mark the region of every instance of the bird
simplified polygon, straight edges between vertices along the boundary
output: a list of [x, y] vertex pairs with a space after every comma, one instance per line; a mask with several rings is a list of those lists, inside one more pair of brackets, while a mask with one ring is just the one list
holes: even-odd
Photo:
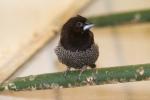
[[97, 44], [95, 43], [94, 38], [93, 32], [89, 30], [95, 25], [93, 24], [88, 22], [87, 18], [84, 17], [80, 15], [75, 15], [77, 16], [72, 17], [68, 20], [66, 22], [62, 27], [60, 35], [60, 39], [57, 46], [56, 46], [55, 50], [55, 54], [56, 54], [58, 59], [61, 63], [66, 65], [67, 67], [67, 68], [66, 72], [70, 71], [71, 67], [72, 68], [80, 70], [80, 75], [83, 74], [81, 73], [87, 69], [87, 67], [94, 69], [92, 68], [96, 68], [96, 64], [95, 63], [97, 60], [99, 56], [99, 48]]

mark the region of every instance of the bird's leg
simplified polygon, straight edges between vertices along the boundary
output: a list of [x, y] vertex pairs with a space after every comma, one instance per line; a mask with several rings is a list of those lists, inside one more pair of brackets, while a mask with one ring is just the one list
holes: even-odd
[[96, 64], [92, 64], [88, 66], [91, 68], [92, 68], [93, 72], [96, 73]]
[[67, 74], [71, 69], [71, 67], [67, 67], [67, 69], [64, 73], [65, 78]]
[[87, 66], [83, 66], [80, 71], [78, 79], [80, 80], [80, 78], [82, 74], [87, 68]]

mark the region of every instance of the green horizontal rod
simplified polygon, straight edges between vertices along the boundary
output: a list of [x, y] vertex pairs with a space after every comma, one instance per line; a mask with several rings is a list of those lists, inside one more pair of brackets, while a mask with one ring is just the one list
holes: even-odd
[[150, 64], [141, 64], [137, 65], [130, 65], [114, 67], [106, 68], [97, 68], [96, 71], [89, 69], [83, 72], [79, 80], [79, 71], [71, 71], [67, 73], [66, 77], [64, 76], [64, 72], [50, 73], [49, 74], [33, 75], [25, 77], [19, 77], [13, 80], [7, 82], [0, 85], [0, 90], [1, 92], [6, 90], [11, 91], [11, 90], [15, 91], [28, 90], [34, 90], [60, 88], [68, 88], [84, 86], [89, 85], [98, 85], [109, 84], [120, 83], [137, 81], [148, 80], [150, 79]]
[[89, 17], [88, 20], [93, 23], [94, 23], [96, 27], [102, 27], [116, 25], [126, 24], [133, 23], [139, 23], [146, 22], [150, 22], [150, 9], [146, 9], [148, 10], [143, 10], [128, 12], [117, 13], [100, 16], [97, 16]]

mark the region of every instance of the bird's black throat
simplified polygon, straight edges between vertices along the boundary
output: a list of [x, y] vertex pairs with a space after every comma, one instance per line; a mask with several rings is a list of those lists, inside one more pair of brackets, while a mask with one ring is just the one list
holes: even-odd
[[80, 33], [80, 34], [73, 32], [75, 33], [71, 33], [69, 32], [65, 33], [65, 36], [62, 32], [63, 36], [62, 34], [60, 41], [62, 46], [67, 50], [74, 51], [78, 51], [76, 50], [80, 51], [84, 51], [91, 47], [91, 45], [92, 45], [94, 41], [93, 37], [93, 33], [92, 32], [88, 30], [88, 31], [83, 32], [85, 33]]

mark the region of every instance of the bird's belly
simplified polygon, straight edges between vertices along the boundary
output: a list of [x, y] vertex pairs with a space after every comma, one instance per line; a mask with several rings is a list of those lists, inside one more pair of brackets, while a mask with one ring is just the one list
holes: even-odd
[[71, 67], [78, 69], [81, 68], [86, 65], [90, 65], [95, 63], [99, 55], [99, 53], [98, 46], [95, 44], [94, 44], [91, 46], [92, 47], [84, 51], [78, 51], [78, 50], [74, 52], [64, 49], [63, 47], [59, 45], [55, 50], [55, 52], [58, 57], [59, 61], [68, 66]]

